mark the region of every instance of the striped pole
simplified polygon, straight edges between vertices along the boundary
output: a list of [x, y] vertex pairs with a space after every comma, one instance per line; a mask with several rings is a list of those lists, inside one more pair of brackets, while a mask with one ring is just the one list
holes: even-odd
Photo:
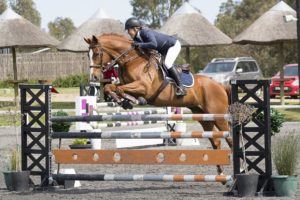
[[158, 124], [164, 124], [167, 122], [165, 121], [130, 121], [128, 122], [121, 122], [105, 123], [100, 123], [94, 122], [90, 123], [90, 126], [94, 129], [98, 129], [110, 127], [120, 127], [137, 126], [141, 125]]
[[98, 103], [97, 102], [96, 107], [117, 107], [120, 105], [118, 103], [114, 102], [100, 102], [102, 103]]
[[54, 132], [50, 135], [53, 139], [58, 138], [92, 138], [113, 139], [150, 139], [163, 138], [167, 139], [174, 138], [226, 138], [231, 136], [230, 132], [226, 131], [203, 131], [181, 132], [117, 132], [113, 131], [115, 132]]
[[154, 114], [152, 115], [103, 115], [81, 116], [56, 116], [51, 118], [52, 123], [53, 122], [77, 122], [82, 121], [80, 122], [102, 121], [150, 121], [177, 120], [185, 120], [206, 121], [210, 121], [223, 120], [230, 121], [232, 117], [228, 114]]
[[144, 181], [177, 182], [226, 182], [230, 180], [232, 180], [232, 176], [226, 175], [165, 175], [147, 174], [149, 175], [141, 174], [88, 174], [52, 174], [53, 179], [58, 180], [56, 181], [71, 180], [78, 180], [101, 181]]
[[166, 112], [166, 110], [164, 109], [158, 109], [156, 110], [137, 111], [124, 112], [110, 113], [99, 113], [97, 109], [96, 111], [98, 112], [97, 115], [140, 115], [155, 114], [165, 114]]

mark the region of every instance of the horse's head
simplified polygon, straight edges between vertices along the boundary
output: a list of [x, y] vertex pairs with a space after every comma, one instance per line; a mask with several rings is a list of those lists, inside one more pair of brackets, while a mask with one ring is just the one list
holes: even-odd
[[97, 37], [93, 35], [92, 38], [84, 38], [85, 42], [89, 44], [89, 52], [88, 54], [90, 62], [90, 80], [93, 81], [99, 81], [102, 75], [102, 73], [103, 67], [107, 66], [109, 62], [113, 59], [110, 54], [109, 54], [105, 51], [103, 46], [101, 45], [100, 41]]

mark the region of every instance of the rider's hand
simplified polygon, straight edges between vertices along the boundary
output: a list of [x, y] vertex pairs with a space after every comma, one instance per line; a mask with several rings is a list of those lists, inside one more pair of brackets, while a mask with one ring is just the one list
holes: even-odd
[[139, 46], [139, 44], [135, 42], [133, 42], [131, 46], [134, 48], [138, 48]]
[[111, 79], [112, 83], [113, 84], [117, 85], [117, 84], [121, 83], [120, 82], [119, 78], [112, 77]]

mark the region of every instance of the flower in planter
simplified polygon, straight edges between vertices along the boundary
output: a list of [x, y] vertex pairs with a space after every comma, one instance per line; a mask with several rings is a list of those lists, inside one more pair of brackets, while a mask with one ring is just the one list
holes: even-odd
[[[68, 132], [70, 128], [71, 124], [71, 122], [53, 122], [52, 125], [52, 130], [55, 132]], [[62, 110], [59, 111], [55, 112], [54, 111], [53, 116], [68, 116], [68, 113]]]
[[83, 145], [87, 144], [88, 140], [85, 138], [79, 138], [75, 139], [72, 143], [72, 144], [76, 144]]

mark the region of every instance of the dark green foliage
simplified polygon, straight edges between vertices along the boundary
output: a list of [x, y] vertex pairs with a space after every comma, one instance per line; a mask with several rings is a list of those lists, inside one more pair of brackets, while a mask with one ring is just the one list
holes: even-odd
[[72, 33], [75, 29], [76, 28], [73, 23], [72, 19], [68, 18], [57, 17], [54, 21], [55, 22], [49, 22], [48, 25], [49, 31], [51, 35], [61, 41]]
[[184, 1], [180, 0], [150, 0], [152, 1], [146, 0], [131, 0], [130, 3], [133, 8], [133, 10], [132, 15], [145, 22], [149, 27], [154, 28], [160, 28], [165, 21], [181, 6]]
[[35, 4], [33, 0], [9, 0], [11, 8], [17, 13], [34, 24], [39, 27], [41, 26], [41, 18], [40, 14], [36, 8]]
[[52, 84], [55, 87], [65, 87], [63, 88], [72, 87], [79, 87], [81, 83], [82, 84], [87, 84], [89, 82], [88, 79], [88, 75], [86, 74], [82, 74], [80, 75], [69, 75], [71, 76], [57, 78]]
[[7, 5], [6, 0], [0, 0], [0, 15], [7, 9]]
[[[282, 127], [284, 122], [285, 122], [285, 115], [281, 113], [277, 110], [273, 108], [271, 108], [270, 111], [271, 130], [271, 135], [275, 135], [275, 134], [280, 132], [280, 128]], [[262, 112], [257, 115], [257, 119], [262, 123], [264, 124], [264, 114]]]
[[[52, 130], [55, 132], [68, 132], [71, 125], [71, 122], [53, 122], [52, 125]], [[51, 115], [56, 116], [68, 116], [68, 113], [67, 113], [62, 110], [55, 112]]]

